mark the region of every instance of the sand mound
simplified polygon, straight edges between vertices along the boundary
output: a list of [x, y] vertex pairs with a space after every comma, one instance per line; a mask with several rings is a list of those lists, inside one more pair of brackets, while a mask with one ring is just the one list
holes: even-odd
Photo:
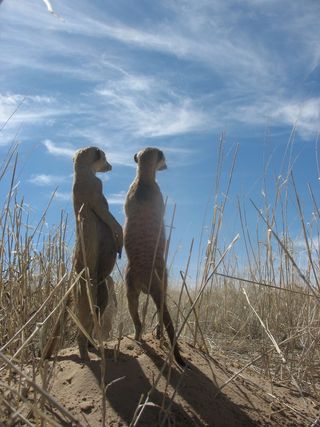
[[[149, 399], [150, 405], [145, 407], [136, 425], [141, 426], [156, 426], [161, 424], [166, 413], [165, 425], [182, 426], [250, 426], [257, 425], [266, 426], [274, 425], [289, 426], [310, 425], [317, 415], [317, 410], [310, 397], [302, 397], [287, 388], [274, 386], [271, 394], [270, 384], [252, 371], [247, 370], [239, 377], [224, 388], [217, 396], [217, 388], [227, 381], [241, 366], [237, 366], [218, 357], [209, 359], [189, 344], [181, 343], [182, 354], [188, 362], [188, 367], [184, 373], [176, 366], [166, 367], [160, 375], [160, 381], [150, 394]], [[107, 387], [106, 418], [108, 426], [124, 426], [131, 423], [142, 395], [146, 398], [157, 378], [165, 360], [165, 351], [161, 349], [158, 341], [149, 334], [141, 346], [129, 338], [124, 338], [121, 342], [119, 357], [115, 362], [113, 347], [115, 343], [107, 343], [110, 350], [106, 350], [106, 370], [105, 383]], [[77, 348], [69, 348], [60, 352], [56, 360], [55, 373], [51, 392], [83, 425], [100, 426], [102, 418], [102, 404], [100, 384], [101, 378], [101, 367], [100, 358], [97, 354], [91, 353], [92, 360], [85, 364], [79, 359]], [[174, 400], [170, 400], [174, 392]]]

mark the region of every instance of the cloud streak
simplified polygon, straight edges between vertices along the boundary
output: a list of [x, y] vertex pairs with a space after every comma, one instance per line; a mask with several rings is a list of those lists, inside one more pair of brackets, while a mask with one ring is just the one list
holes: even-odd
[[11, 122], [19, 121], [30, 122], [35, 122], [45, 117], [53, 116], [58, 114], [62, 114], [65, 112], [60, 110], [60, 112], [52, 107], [55, 101], [54, 98], [46, 96], [29, 96], [21, 94], [0, 94], [0, 122], [5, 123], [11, 116]]
[[76, 149], [73, 148], [69, 146], [65, 146], [56, 144], [50, 140], [47, 139], [42, 142], [49, 154], [51, 154], [55, 156], [60, 156], [68, 158], [72, 158], [73, 157], [76, 150]]
[[101, 98], [101, 102], [108, 110], [112, 115], [112, 122], [117, 124], [120, 129], [124, 129], [137, 137], [143, 137], [148, 138], [164, 136], [169, 136], [198, 131], [202, 131], [208, 128], [209, 123], [207, 114], [200, 109], [189, 97], [178, 94], [163, 82], [141, 76], [129, 74], [125, 77], [102, 88], [97, 89], [96, 93]]
[[61, 184], [67, 180], [67, 177], [63, 176], [54, 175], [42, 174], [34, 174], [29, 178], [29, 182], [35, 185], [40, 186], [49, 186]]
[[124, 191], [120, 191], [122, 192], [110, 194], [108, 197], [108, 203], [111, 205], [124, 205], [125, 200], [126, 196], [126, 194]]
[[72, 200], [72, 196], [71, 193], [67, 192], [63, 192], [57, 191], [56, 190], [54, 198], [56, 201], [63, 202], [70, 202], [70, 204]]

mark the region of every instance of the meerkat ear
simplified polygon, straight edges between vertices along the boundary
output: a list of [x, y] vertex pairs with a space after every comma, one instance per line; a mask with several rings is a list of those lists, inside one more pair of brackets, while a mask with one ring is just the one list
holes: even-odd
[[138, 157], [136, 153], [134, 156], [134, 160], [137, 164], [138, 162]]

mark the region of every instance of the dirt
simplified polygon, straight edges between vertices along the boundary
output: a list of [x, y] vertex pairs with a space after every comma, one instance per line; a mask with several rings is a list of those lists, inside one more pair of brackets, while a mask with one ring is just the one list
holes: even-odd
[[[205, 354], [186, 343], [181, 343], [181, 349], [188, 366], [184, 371], [174, 364], [168, 365], [162, 370], [167, 352], [152, 335], [148, 335], [141, 345], [128, 337], [122, 339], [117, 360], [115, 360], [114, 342], [109, 342], [105, 352], [106, 362], [105, 384], [107, 388], [106, 393], [106, 426], [125, 426], [131, 424], [139, 402], [144, 403], [149, 396], [148, 401], [135, 425], [144, 426], [170, 425], [175, 426], [298, 426], [311, 426], [319, 415], [319, 408], [311, 396], [301, 396], [296, 390], [280, 386], [271, 387], [270, 383], [249, 368], [219, 392], [219, 387], [242, 367], [218, 356], [208, 358]], [[100, 426], [102, 421], [101, 361], [98, 354], [90, 353], [91, 361], [84, 364], [80, 359], [77, 348], [68, 348], [60, 352], [56, 359], [54, 377], [51, 392], [83, 426]], [[61, 425], [72, 425], [66, 418], [60, 418]]]

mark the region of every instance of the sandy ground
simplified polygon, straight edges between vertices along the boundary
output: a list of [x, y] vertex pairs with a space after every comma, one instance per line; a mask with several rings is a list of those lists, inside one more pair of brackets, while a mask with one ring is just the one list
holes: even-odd
[[[223, 426], [227, 427], [238, 426], [311, 426], [319, 415], [320, 408], [310, 396], [301, 397], [296, 390], [281, 386], [271, 386], [267, 380], [258, 376], [254, 370], [248, 369], [217, 394], [218, 387], [225, 383], [241, 366], [218, 356], [208, 359], [205, 355], [188, 344], [181, 343], [182, 354], [188, 362], [188, 367], [183, 371], [174, 364], [161, 371], [166, 355], [166, 349], [162, 349], [158, 341], [151, 335], [147, 335], [144, 342], [140, 345], [128, 337], [122, 339], [118, 361], [114, 360], [114, 342], [109, 342], [105, 353], [106, 361], [105, 383], [107, 387], [106, 396], [106, 426], [125, 426], [131, 423], [140, 400], [144, 395], [143, 403], [159, 376], [159, 382], [149, 395], [149, 405], [145, 407], [135, 425], [144, 426], [168, 425], [175, 426]], [[55, 372], [51, 392], [75, 417], [84, 426], [100, 426], [102, 421], [101, 362], [97, 354], [91, 353], [91, 361], [84, 364], [79, 358], [77, 347], [60, 351], [55, 363]], [[61, 418], [59, 422], [63, 425], [72, 425]]]

